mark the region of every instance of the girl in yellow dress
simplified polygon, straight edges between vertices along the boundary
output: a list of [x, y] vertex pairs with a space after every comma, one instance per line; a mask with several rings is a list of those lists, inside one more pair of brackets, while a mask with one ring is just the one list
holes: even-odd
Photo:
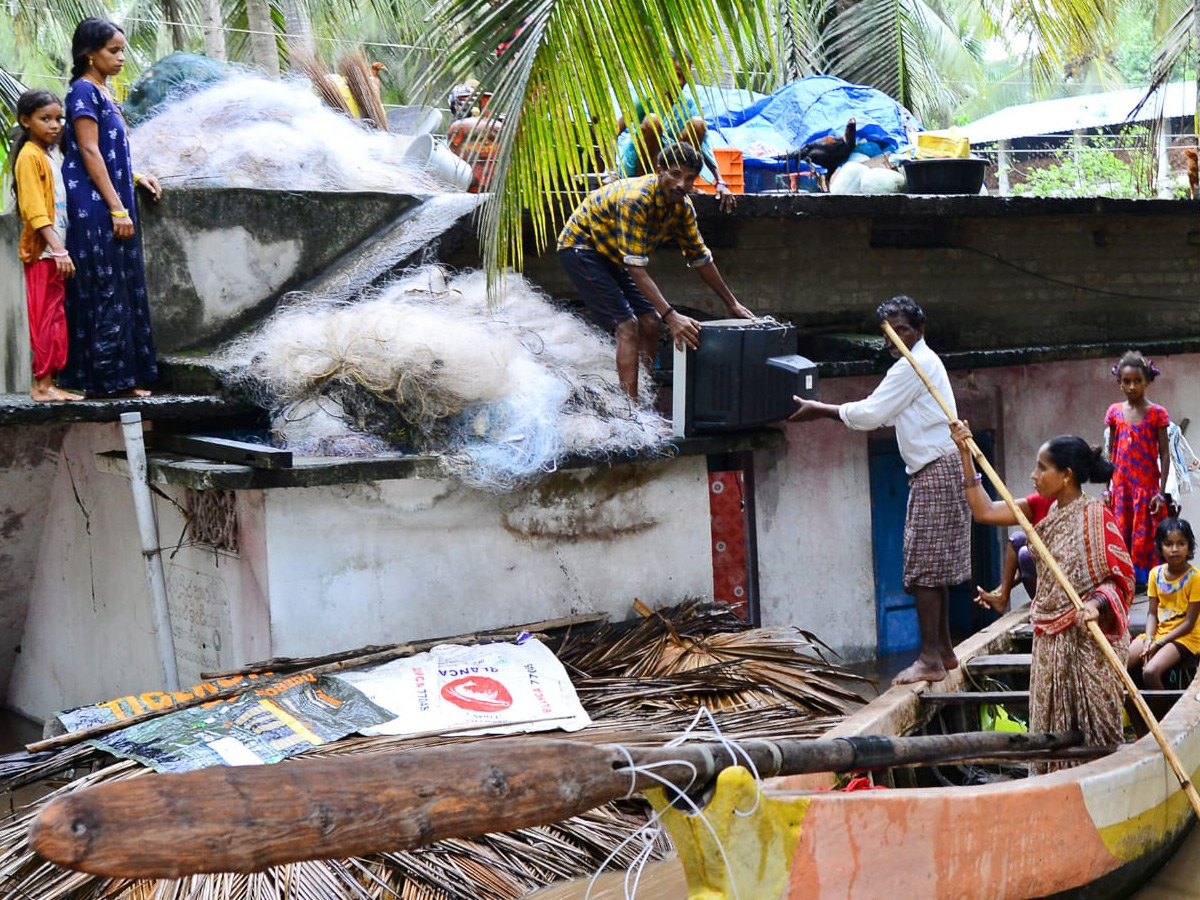
[[1151, 570], [1147, 585], [1149, 604], [1146, 632], [1131, 643], [1127, 659], [1127, 667], [1132, 673], [1141, 670], [1146, 688], [1162, 691], [1165, 677], [1179, 662], [1188, 660], [1200, 653], [1200, 631], [1196, 628], [1200, 615], [1200, 569], [1191, 563], [1196, 545], [1192, 528], [1185, 519], [1171, 518], [1160, 522], [1155, 533], [1155, 541], [1159, 555], [1164, 562]]

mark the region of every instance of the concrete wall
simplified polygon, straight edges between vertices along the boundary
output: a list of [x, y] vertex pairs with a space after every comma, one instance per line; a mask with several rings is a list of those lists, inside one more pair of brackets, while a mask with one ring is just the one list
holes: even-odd
[[[711, 198], [696, 200], [701, 230], [731, 290], [756, 314], [770, 314], [815, 333], [825, 331], [876, 332], [872, 311], [883, 299], [905, 292], [916, 298], [930, 315], [930, 335], [944, 351], [1178, 337], [1200, 333], [1200, 223], [1186, 201], [912, 196], [744, 195], [733, 214], [720, 214]], [[683, 263], [676, 249], [657, 251], [649, 270], [672, 304], [708, 314], [724, 314], [723, 305]], [[526, 274], [555, 297], [574, 298], [575, 293], [551, 250], [543, 254], [526, 247]], [[478, 251], [469, 238], [449, 261], [456, 265], [472, 265]]]
[[[281, 293], [303, 287], [348, 253], [393, 226], [417, 206], [418, 197], [378, 193], [265, 191], [238, 189], [179, 188], [165, 191], [158, 204], [139, 197], [139, 210], [156, 347], [160, 353], [213, 345], [270, 312]], [[21, 226], [15, 212], [0, 216], [0, 393], [28, 391], [30, 365], [22, 270], [16, 251]]]
[[[19, 651], [11, 659], [12, 674], [6, 694], [11, 708], [39, 719], [67, 705], [119, 696], [134, 688], [163, 686], [153, 627], [154, 623], [128, 480], [98, 471], [94, 454], [122, 447], [119, 425], [72, 425], [63, 437], [56, 464], [50, 471], [26, 470], [26, 477], [39, 491], [47, 512], [38, 537], [38, 551], [30, 563], [33, 577], [25, 595], [5, 584], [5, 603], [24, 607], [28, 611]], [[21, 439], [23, 429], [5, 428], [5, 440]], [[164, 544], [174, 540], [163, 533]]]
[[[443, 480], [410, 479], [328, 487], [237, 491], [239, 551], [232, 553], [183, 542], [185, 491], [169, 486], [155, 502], [180, 678], [185, 685], [199, 680], [200, 674], [278, 655], [313, 655], [366, 645], [440, 636], [584, 612], [628, 616], [635, 597], [657, 606], [713, 593], [705, 458], [688, 457], [662, 462], [556, 473], [535, 487], [503, 496], [477, 491]], [[12, 666], [5, 705], [38, 719], [63, 708], [163, 686], [151, 605], [127, 479], [95, 454], [121, 447], [119, 429], [110, 425], [71, 425], [53, 467], [15, 466], [44, 504], [45, 522], [14, 523], [25, 552], [29, 576], [5, 585], [5, 613], [18, 620], [6, 634], [0, 621], [0, 675]], [[38, 428], [8, 428], [5, 439], [28, 439]]]
[[[851, 431], [837, 422], [822, 421], [785, 426], [787, 451], [756, 453], [759, 555], [763, 620], [769, 624], [793, 624], [817, 634], [848, 660], [872, 657], [876, 646], [875, 586], [872, 573], [871, 508], [867, 467], [869, 434]], [[1032, 493], [1031, 472], [1039, 445], [1054, 435], [1074, 432], [1099, 445], [1107, 406], [1123, 399], [1109, 370], [1112, 360], [1068, 362], [950, 372], [958, 408], [978, 429], [996, 429], [998, 450], [994, 465], [1016, 497]], [[1166, 406], [1175, 422], [1200, 419], [1200, 354], [1156, 359], [1164, 373], [1151, 387], [1149, 398]], [[866, 395], [879, 378], [824, 379], [821, 398], [833, 403]], [[1184, 516], [1200, 520], [1200, 495], [1182, 494]], [[1200, 447], [1200, 436], [1192, 429], [1191, 441]], [[1090, 486], [1089, 491], [1098, 496], [1101, 486]]]
[[18, 215], [0, 215], [0, 392], [28, 392], [32, 386], [31, 359], [23, 268], [17, 255], [21, 227]]
[[[595, 610], [623, 618], [635, 597], [653, 606], [712, 595], [712, 577], [706, 468], [703, 456], [556, 473], [534, 487], [506, 495], [487, 494], [441, 479], [414, 478], [340, 486], [237, 491], [238, 554], [182, 543], [184, 490], [170, 486], [156, 503], [181, 679], [276, 655], [312, 655], [364, 645], [439, 636]], [[121, 446], [115, 425], [72, 425], [57, 450], [38, 444], [39, 427], [4, 429], [7, 445], [34, 448], [10, 461], [2, 487], [23, 486], [21, 508], [5, 519], [6, 553], [19, 550], [5, 586], [7, 626], [0, 620], [0, 675], [12, 668], [6, 703], [37, 718], [57, 709], [162, 686], [150, 605], [127, 480], [95, 455]], [[826, 421], [785, 426], [786, 448], [755, 453], [761, 613], [765, 625], [794, 625], [812, 631], [849, 661], [875, 654], [876, 622], [868, 453], [870, 436]], [[996, 429], [996, 466], [1018, 497], [1031, 491], [1029, 474], [1039, 444], [1059, 433], [1078, 433], [1098, 444], [1106, 406], [1121, 399], [1105, 360], [955, 371], [950, 374], [960, 410], [978, 429]], [[1157, 359], [1164, 372], [1150, 395], [1178, 421], [1200, 417], [1200, 353]], [[834, 403], [866, 395], [877, 377], [825, 379], [821, 396]], [[1185, 514], [1200, 517], [1200, 495], [1183, 495]], [[19, 614], [28, 611], [17, 652]]]

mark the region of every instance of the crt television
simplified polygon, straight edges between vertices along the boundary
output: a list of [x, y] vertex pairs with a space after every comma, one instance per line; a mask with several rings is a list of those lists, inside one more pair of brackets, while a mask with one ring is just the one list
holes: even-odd
[[700, 323], [701, 331], [698, 349], [674, 349], [672, 410], [675, 436], [682, 437], [728, 432], [760, 426], [785, 419], [795, 408], [794, 396], [815, 400], [818, 393], [817, 367], [812, 361], [796, 353], [797, 338], [794, 326], [769, 319], [726, 319]]

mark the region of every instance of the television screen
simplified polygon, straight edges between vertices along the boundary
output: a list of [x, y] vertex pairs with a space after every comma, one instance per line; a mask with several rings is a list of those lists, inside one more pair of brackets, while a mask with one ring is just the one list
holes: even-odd
[[757, 427], [784, 419], [796, 408], [793, 396], [816, 399], [818, 390], [817, 367], [812, 361], [796, 353], [797, 339], [794, 326], [769, 319], [726, 319], [702, 323], [699, 349], [675, 350], [673, 376], [673, 415], [675, 436], [688, 437]]

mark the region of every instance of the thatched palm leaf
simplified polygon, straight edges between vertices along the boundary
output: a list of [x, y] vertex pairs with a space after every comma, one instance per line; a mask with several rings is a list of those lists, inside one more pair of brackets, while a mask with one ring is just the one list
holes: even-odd
[[[532, 215], [534, 243], [542, 249], [553, 239], [555, 226], [581, 195], [575, 177], [591, 170], [591, 147], [598, 142], [605, 160], [612, 162], [618, 112], [630, 121], [635, 92], [644, 96], [666, 96], [675, 84], [670, 52], [691, 53], [703, 77], [717, 73], [722, 53], [732, 59], [753, 33], [766, 33], [766, 0], [665, 0], [652, 4], [639, 0], [500, 0], [480, 17], [477, 0], [453, 0], [432, 27], [461, 36], [433, 74], [462, 80], [471, 75], [481, 77], [492, 96], [485, 115], [503, 119], [495, 172], [489, 186], [496, 198], [482, 212], [485, 263], [491, 273], [522, 264], [523, 213]], [[524, 28], [501, 58], [495, 59], [495, 48], [524, 23]]]

